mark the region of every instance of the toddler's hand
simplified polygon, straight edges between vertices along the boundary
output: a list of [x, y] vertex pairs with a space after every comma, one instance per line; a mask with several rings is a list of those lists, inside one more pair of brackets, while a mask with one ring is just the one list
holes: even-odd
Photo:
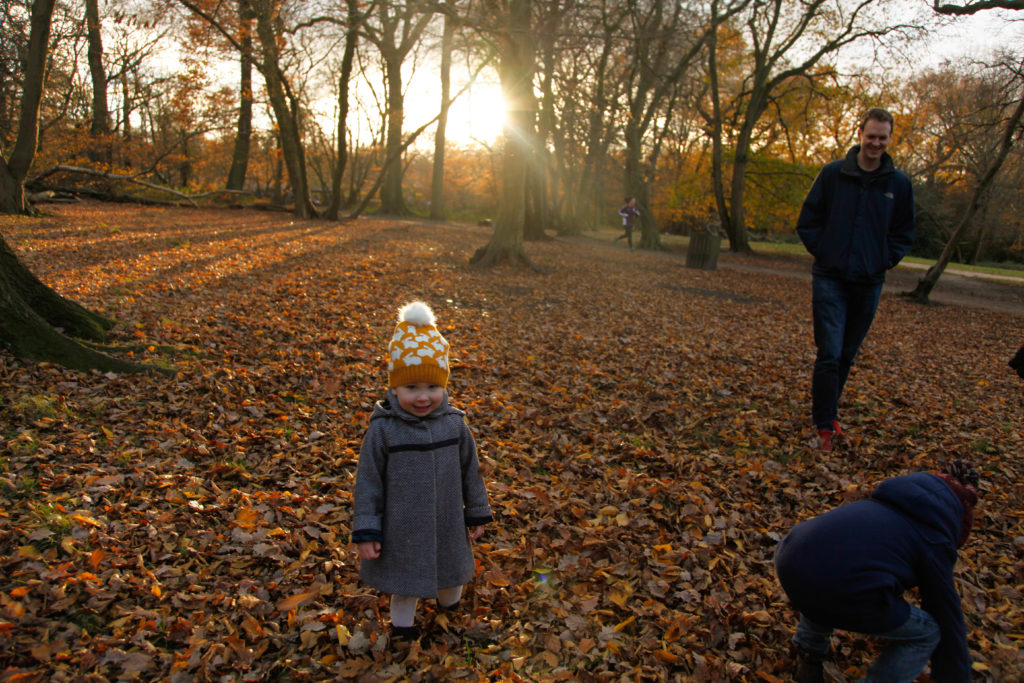
[[380, 556], [381, 542], [373, 541], [364, 542], [358, 543], [358, 554], [361, 559], [366, 560], [376, 559]]
[[471, 540], [476, 540], [482, 536], [484, 532], [484, 526], [480, 525], [481, 526], [473, 526], [468, 528], [468, 535]]

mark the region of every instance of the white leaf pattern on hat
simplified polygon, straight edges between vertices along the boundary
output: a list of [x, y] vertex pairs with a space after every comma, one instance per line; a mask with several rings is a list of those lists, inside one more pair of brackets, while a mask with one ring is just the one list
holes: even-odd
[[390, 359], [388, 364], [389, 382], [404, 382], [414, 377], [419, 382], [422, 378], [445, 385], [447, 382], [450, 364], [448, 357], [450, 346], [436, 327], [432, 311], [424, 302], [415, 302], [400, 309], [400, 315], [389, 345]]

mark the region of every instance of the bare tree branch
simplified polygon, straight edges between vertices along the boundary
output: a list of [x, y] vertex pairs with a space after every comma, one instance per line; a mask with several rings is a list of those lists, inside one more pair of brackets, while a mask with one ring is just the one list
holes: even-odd
[[967, 2], [961, 5], [956, 4], [940, 3], [939, 0], [935, 0], [933, 4], [933, 8], [938, 14], [953, 15], [972, 15], [982, 11], [993, 9], [1024, 10], [1024, 0], [980, 0], [977, 2]]

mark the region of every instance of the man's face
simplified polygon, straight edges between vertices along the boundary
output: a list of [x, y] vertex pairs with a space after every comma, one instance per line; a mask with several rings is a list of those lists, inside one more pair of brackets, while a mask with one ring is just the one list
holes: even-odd
[[891, 124], [873, 119], [868, 119], [859, 131], [859, 140], [861, 147], [860, 156], [873, 167], [878, 164], [889, 143], [891, 136]]

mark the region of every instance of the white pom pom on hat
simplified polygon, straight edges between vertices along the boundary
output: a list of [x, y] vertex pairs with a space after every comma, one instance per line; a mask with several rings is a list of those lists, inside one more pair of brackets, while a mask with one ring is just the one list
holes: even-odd
[[433, 312], [427, 304], [421, 301], [414, 301], [403, 306], [399, 309], [398, 322], [408, 322], [417, 326], [431, 326], [435, 325], [435, 317]]

